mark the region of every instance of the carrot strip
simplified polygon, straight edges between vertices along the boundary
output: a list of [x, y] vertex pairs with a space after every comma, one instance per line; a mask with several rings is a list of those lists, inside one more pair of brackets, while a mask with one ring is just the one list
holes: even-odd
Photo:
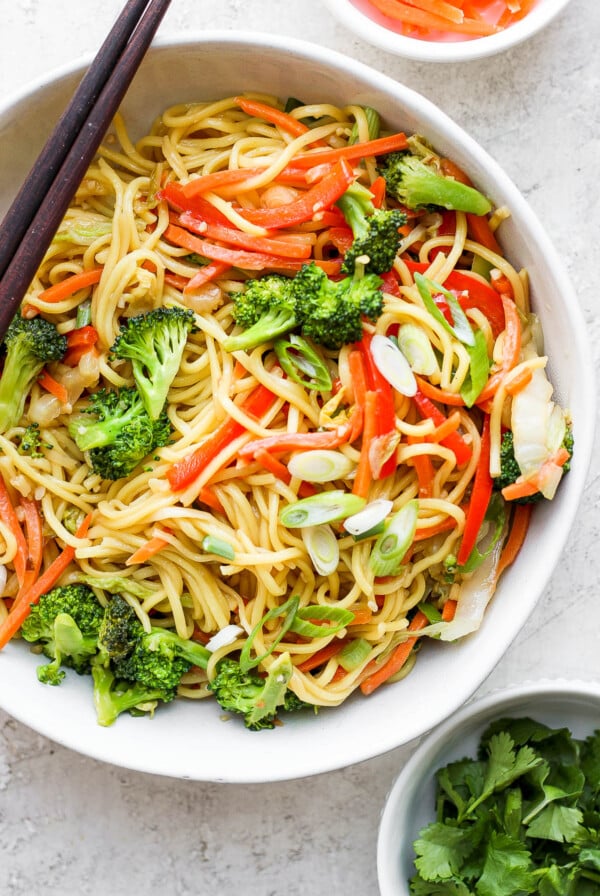
[[409, 5], [437, 15], [446, 20], [459, 24], [463, 23], [464, 17], [463, 11], [455, 6], [441, 0], [405, 0]]
[[250, 441], [239, 450], [240, 457], [245, 458], [256, 457], [256, 452], [261, 451], [283, 454], [292, 451], [314, 449], [318, 448], [333, 449], [358, 437], [357, 433], [357, 417], [362, 416], [359, 409], [355, 408], [346, 422], [330, 430], [317, 432], [282, 432], [266, 438]]
[[296, 137], [305, 134], [309, 129], [305, 124], [287, 113], [265, 103], [244, 97], [238, 96], [234, 101], [248, 115], [255, 118], [260, 118], [278, 127], [288, 133]]
[[489, 471], [490, 449], [490, 437], [489, 416], [485, 415], [482, 431], [480, 449], [480, 454], [475, 475], [461, 543], [457, 556], [457, 561], [459, 565], [466, 563], [474, 547], [490, 501], [493, 485], [493, 481]]
[[[440, 443], [451, 450], [455, 455], [457, 464], [463, 465], [470, 460], [472, 453], [472, 449], [459, 432], [455, 431], [446, 436]], [[413, 398], [422, 416], [432, 419], [437, 428], [448, 418], [423, 394], [418, 390]]]
[[27, 589], [33, 584], [39, 575], [43, 557], [43, 537], [42, 522], [37, 504], [33, 499], [24, 498], [20, 501], [24, 516], [27, 550], [28, 554], [26, 564], [25, 577], [21, 589]]
[[87, 270], [80, 273], [69, 276], [41, 292], [37, 298], [41, 301], [48, 303], [57, 303], [72, 295], [76, 292], [84, 288], [98, 283], [101, 277], [103, 268], [99, 267]]
[[352, 493], [366, 499], [373, 476], [371, 465], [370, 452], [371, 444], [377, 433], [377, 394], [369, 389], [365, 395], [363, 432], [360, 456], [352, 489]]
[[[394, 675], [400, 670], [408, 658], [413, 647], [417, 641], [417, 637], [411, 637], [397, 646], [387, 661], [377, 668], [378, 664], [377, 660], [372, 661], [367, 667], [367, 671], [371, 670], [360, 686], [362, 693], [368, 695]], [[415, 632], [427, 626], [428, 622], [427, 618], [423, 612], [419, 610], [414, 616], [408, 626], [408, 631]]]
[[432, 400], [446, 405], [458, 407], [465, 407], [464, 401], [459, 393], [453, 393], [435, 386], [428, 381], [417, 375], [416, 378], [419, 389], [425, 396]]
[[278, 257], [306, 259], [310, 257], [312, 248], [309, 244], [280, 238], [258, 237], [233, 228], [208, 222], [190, 212], [184, 212], [179, 215], [179, 223], [184, 227], [204, 237], [253, 251], [267, 253]]
[[358, 626], [368, 624], [372, 619], [373, 613], [371, 609], [367, 607], [360, 607], [351, 611], [354, 616], [353, 620], [347, 625], [352, 626]]
[[169, 541], [157, 535], [151, 538], [144, 544], [130, 555], [125, 562], [125, 566], [130, 566], [144, 563], [169, 544]]
[[206, 505], [216, 512], [223, 512], [224, 509], [220, 501], [209, 486], [205, 486], [200, 489], [198, 496], [198, 500]]
[[479, 20], [465, 19], [459, 23], [451, 21], [442, 17], [396, 0], [369, 0], [373, 5], [386, 16], [400, 22], [427, 30], [449, 31], [477, 36], [483, 36], [495, 33], [499, 30], [496, 26]]
[[17, 544], [17, 552], [13, 561], [18, 581], [21, 586], [25, 578], [27, 568], [28, 552], [26, 540], [18, 519], [17, 515], [4, 479], [0, 474], [0, 518], [8, 527], [11, 533], [15, 537]]
[[[40, 596], [51, 589], [75, 557], [75, 548], [68, 544], [44, 572], [34, 585], [20, 593], [18, 598], [14, 603], [8, 615], [0, 625], [0, 650], [4, 647], [17, 631], [29, 614], [32, 606], [38, 603]], [[76, 537], [83, 539], [87, 534], [91, 520], [91, 514], [88, 514], [76, 532]]]
[[435, 428], [433, 432], [428, 435], [428, 441], [437, 442], [442, 442], [451, 433], [456, 431], [460, 424], [460, 416], [458, 411], [454, 411], [448, 418]]
[[509, 395], [514, 396], [527, 386], [532, 379], [533, 374], [531, 369], [525, 368], [511, 379], [510, 383], [506, 385], [506, 391]]
[[445, 601], [442, 610], [442, 621], [447, 622], [452, 621], [455, 615], [457, 607], [457, 601], [453, 599], [449, 599]]
[[547, 476], [549, 471], [556, 467], [562, 467], [569, 460], [570, 455], [566, 448], [560, 448], [554, 455], [544, 462], [535, 475], [527, 479], [520, 477], [514, 482], [502, 489], [502, 496], [508, 501], [515, 500], [532, 495], [540, 491]]
[[348, 358], [348, 362], [352, 385], [354, 392], [354, 400], [360, 407], [364, 407], [367, 389], [365, 365], [362, 353], [357, 349], [352, 349], [349, 353]]
[[377, 138], [373, 140], [348, 145], [338, 148], [300, 154], [294, 158], [293, 165], [297, 168], [311, 168], [316, 165], [335, 162], [343, 159], [347, 161], [356, 161], [366, 157], [382, 155], [408, 148], [407, 139], [405, 133], [397, 133], [389, 136]]
[[450, 530], [456, 527], [457, 523], [454, 517], [449, 516], [442, 522], [436, 525], [428, 527], [417, 528], [412, 543], [423, 540]]
[[247, 168], [245, 169], [229, 169], [215, 172], [195, 178], [181, 187], [181, 193], [186, 199], [190, 199], [203, 193], [210, 192], [219, 192], [219, 189], [226, 186], [243, 184], [244, 181], [249, 180], [253, 178], [264, 171], [264, 168]]
[[[409, 463], [413, 465], [416, 473], [419, 486], [419, 498], [428, 498], [432, 496], [432, 488], [434, 477], [434, 470], [431, 458], [429, 454], [424, 454], [420, 455], [415, 455], [409, 459]], [[411, 445], [421, 443], [423, 440], [419, 438], [408, 436], [406, 441]]]
[[509, 535], [501, 553], [495, 575], [496, 580], [498, 580], [506, 568], [514, 562], [524, 542], [529, 525], [533, 504], [524, 504], [516, 505], [513, 512], [512, 523]]
[[334, 640], [309, 657], [304, 660], [296, 666], [298, 670], [305, 673], [311, 671], [327, 662], [328, 660], [337, 655], [348, 641], [350, 639], [334, 639]]
[[61, 404], [67, 404], [69, 399], [68, 392], [65, 386], [56, 380], [44, 369], [38, 378], [39, 385], [59, 400]]
[[513, 300], [503, 295], [502, 299], [506, 321], [502, 363], [500, 369], [490, 377], [477, 399], [478, 406], [494, 396], [504, 377], [519, 361], [521, 346], [521, 324], [518, 309]]
[[[207, 440], [194, 451], [173, 465], [167, 473], [167, 478], [173, 491], [182, 491], [190, 485], [201, 473], [204, 468], [229, 444], [245, 432], [245, 427], [235, 419], [226, 419]], [[260, 419], [271, 408], [277, 397], [274, 393], [261, 384], [253, 391], [243, 403], [241, 407], [244, 412], [250, 416]]]
[[202, 267], [194, 276], [187, 281], [183, 287], [182, 291], [184, 295], [189, 295], [202, 286], [207, 283], [222, 276], [231, 267], [228, 263], [216, 261]]

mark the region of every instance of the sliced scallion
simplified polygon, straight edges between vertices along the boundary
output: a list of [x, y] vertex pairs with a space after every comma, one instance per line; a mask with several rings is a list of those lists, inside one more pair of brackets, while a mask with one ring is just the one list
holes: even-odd
[[423, 328], [416, 324], [407, 323], [400, 326], [397, 337], [398, 347], [406, 358], [414, 373], [430, 377], [438, 368], [437, 360], [432, 346], [428, 336]]
[[365, 638], [356, 638], [346, 643], [338, 655], [338, 659], [339, 665], [347, 671], [352, 671], [360, 666], [367, 658], [371, 652], [372, 648], [371, 644]]
[[295, 633], [308, 638], [319, 638], [336, 634], [342, 630], [354, 620], [354, 614], [345, 608], [322, 605], [310, 605], [298, 609], [290, 627]]
[[373, 547], [369, 560], [370, 567], [375, 576], [395, 575], [399, 572], [404, 557], [413, 540], [417, 525], [419, 504], [417, 499], [413, 499], [406, 504], [391, 518], [384, 531], [378, 538]]
[[366, 503], [364, 498], [339, 490], [328, 491], [302, 499], [292, 504], [287, 505], [279, 512], [279, 519], [282, 525], [291, 528], [301, 528], [339, 521], [348, 517], [362, 509]]
[[407, 396], [415, 396], [417, 389], [417, 382], [407, 359], [396, 343], [383, 334], [376, 334], [371, 340], [371, 352], [375, 365], [383, 377], [401, 394]]
[[[469, 321], [454, 294], [439, 284], [430, 280], [417, 272], [414, 276], [418, 291], [428, 312], [450, 333], [463, 344], [470, 346], [474, 345], [474, 334]], [[453, 321], [453, 325], [449, 323], [434, 301], [433, 295], [441, 295], [447, 304]]]
[[[240, 666], [242, 671], [246, 671], [258, 665], [271, 654], [293, 623], [299, 603], [299, 596], [292, 596], [280, 606], [270, 609], [256, 625], [251, 632], [240, 653]], [[251, 657], [250, 652], [258, 634], [268, 622], [280, 616], [284, 616], [283, 622], [276, 637], [272, 642], [268, 650], [258, 657]]]
[[233, 561], [235, 556], [234, 548], [226, 541], [216, 536], [206, 535], [203, 539], [201, 545], [204, 552], [213, 554], [227, 560]]
[[292, 476], [308, 482], [327, 482], [345, 478], [355, 469], [355, 464], [339, 451], [326, 449], [316, 449], [306, 451], [293, 455], [288, 464], [288, 469]]
[[362, 510], [345, 520], [342, 527], [348, 532], [354, 536], [359, 536], [371, 530], [383, 522], [392, 510], [393, 505], [392, 501], [385, 499], [378, 499], [366, 505]]
[[331, 375], [324, 360], [316, 349], [305, 339], [295, 334], [274, 340], [274, 349], [282, 368], [289, 378], [309, 389], [323, 391], [330, 391], [332, 387]]
[[470, 360], [469, 374], [461, 388], [460, 393], [467, 407], [472, 407], [488, 380], [490, 366], [490, 362], [487, 351], [487, 341], [483, 332], [478, 328], [474, 334], [475, 338], [474, 345], [466, 347], [469, 354]]
[[302, 537], [316, 571], [323, 576], [331, 575], [337, 569], [339, 562], [339, 548], [337, 538], [329, 525], [322, 525], [302, 529]]

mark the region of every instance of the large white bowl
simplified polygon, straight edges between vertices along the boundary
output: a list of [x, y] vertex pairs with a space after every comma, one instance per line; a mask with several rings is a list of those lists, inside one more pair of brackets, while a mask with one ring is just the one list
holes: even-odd
[[[93, 757], [148, 772], [210, 781], [257, 782], [300, 777], [335, 769], [378, 755], [420, 736], [459, 708], [483, 681], [512, 642], [543, 591], [564, 545], [582, 493], [591, 451], [593, 396], [589, 373], [592, 368], [584, 323], [563, 266], [535, 216], [513, 184], [481, 147], [430, 102], [387, 77], [331, 50], [275, 37], [228, 32], [187, 37], [153, 48], [139, 72], [123, 105], [128, 123], [140, 136], [163, 108], [176, 102], [209, 99], [249, 90], [301, 97], [307, 101], [356, 102], [380, 108], [389, 127], [420, 132], [470, 173], [475, 183], [498, 204], [510, 206], [512, 217], [501, 225], [500, 237], [510, 258], [530, 271], [534, 300], [546, 333], [551, 375], [561, 402], [572, 408], [577, 448], [575, 463], [552, 505], [536, 510], [529, 537], [515, 565], [503, 577], [482, 629], [460, 645], [431, 644], [423, 651], [414, 671], [405, 681], [382, 689], [369, 698], [356, 697], [342, 708], [294, 717], [272, 732], [251, 733], [236, 721], [224, 723], [214, 703], [179, 702], [160, 709], [153, 720], [123, 717], [109, 730], [96, 725], [89, 679], [73, 676], [56, 689], [38, 684], [35, 672], [36, 660], [23, 644], [10, 644], [0, 655], [0, 706], [16, 718], [49, 737]], [[82, 65], [77, 63], [28, 88], [0, 109], [0, 209], [8, 204], [81, 75]], [[453, 681], [450, 689], [439, 688], [440, 681]]]
[[340, 22], [362, 39], [390, 53], [419, 62], [434, 62], [461, 63], [494, 55], [509, 50], [535, 35], [549, 24], [568, 4], [569, 0], [538, 0], [533, 10], [520, 21], [496, 34], [467, 40], [443, 41], [424, 40], [402, 35], [388, 26], [388, 22], [374, 7], [369, 15], [350, 0], [324, 0], [325, 5]]
[[378, 837], [377, 862], [380, 896], [409, 896], [408, 880], [415, 874], [413, 844], [422, 828], [435, 820], [435, 772], [449, 763], [467, 757], [475, 757], [481, 736], [492, 721], [507, 717], [530, 717], [553, 728], [567, 727], [577, 739], [585, 738], [600, 727], [600, 683], [558, 680], [530, 682], [495, 692], [469, 704], [424, 739], [399, 774], [390, 792], [383, 811]]

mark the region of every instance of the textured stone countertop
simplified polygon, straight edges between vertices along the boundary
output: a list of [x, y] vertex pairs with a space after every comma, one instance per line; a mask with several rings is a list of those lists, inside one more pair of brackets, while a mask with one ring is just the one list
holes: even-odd
[[[158, 778], [102, 764], [53, 744], [0, 712], [0, 896], [123, 896], [140, 892], [152, 896], [235, 896], [289, 896], [337, 894], [376, 895], [376, 834], [385, 794], [411, 750], [411, 745], [353, 767], [305, 780], [257, 786], [221, 785]], [[597, 364], [600, 351], [599, 278], [600, 270], [600, 120], [599, 9], [597, 0], [574, 0], [556, 21], [536, 38], [506, 54], [463, 66], [417, 64], [388, 55], [361, 42], [334, 21], [319, 0], [175, 0], [162, 26], [162, 35], [198, 28], [251, 29], [299, 37], [338, 49], [413, 87], [442, 107], [492, 154], [521, 189], [563, 253], [593, 338]], [[594, 459], [578, 520], [556, 573], [534, 615], [480, 691], [532, 678], [559, 676], [600, 680], [599, 499], [600, 460]], [[0, 0], [0, 99], [27, 82], [84, 53], [94, 52], [121, 7], [121, 0]]]

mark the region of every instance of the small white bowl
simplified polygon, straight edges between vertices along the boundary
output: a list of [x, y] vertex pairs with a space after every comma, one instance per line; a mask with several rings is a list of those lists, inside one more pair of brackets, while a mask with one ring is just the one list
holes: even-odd
[[470, 703], [423, 739], [400, 773], [390, 792], [382, 815], [378, 837], [377, 862], [380, 896], [409, 896], [409, 880], [414, 874], [414, 854], [412, 846], [422, 828], [435, 819], [435, 772], [450, 762], [466, 757], [475, 757], [481, 735], [492, 721], [500, 718], [529, 716], [553, 728], [567, 727], [577, 739], [585, 737], [600, 727], [600, 683], [558, 680], [544, 680], [497, 691]]
[[344, 25], [362, 39], [387, 52], [419, 62], [461, 62], [473, 60], [500, 53], [517, 45], [534, 35], [551, 22], [566, 6], [569, 0], [539, 0], [533, 10], [522, 20], [496, 34], [467, 40], [445, 41], [430, 41], [405, 36], [383, 24], [384, 18], [374, 7], [372, 17], [361, 9], [351, 0], [323, 0], [331, 13]]

